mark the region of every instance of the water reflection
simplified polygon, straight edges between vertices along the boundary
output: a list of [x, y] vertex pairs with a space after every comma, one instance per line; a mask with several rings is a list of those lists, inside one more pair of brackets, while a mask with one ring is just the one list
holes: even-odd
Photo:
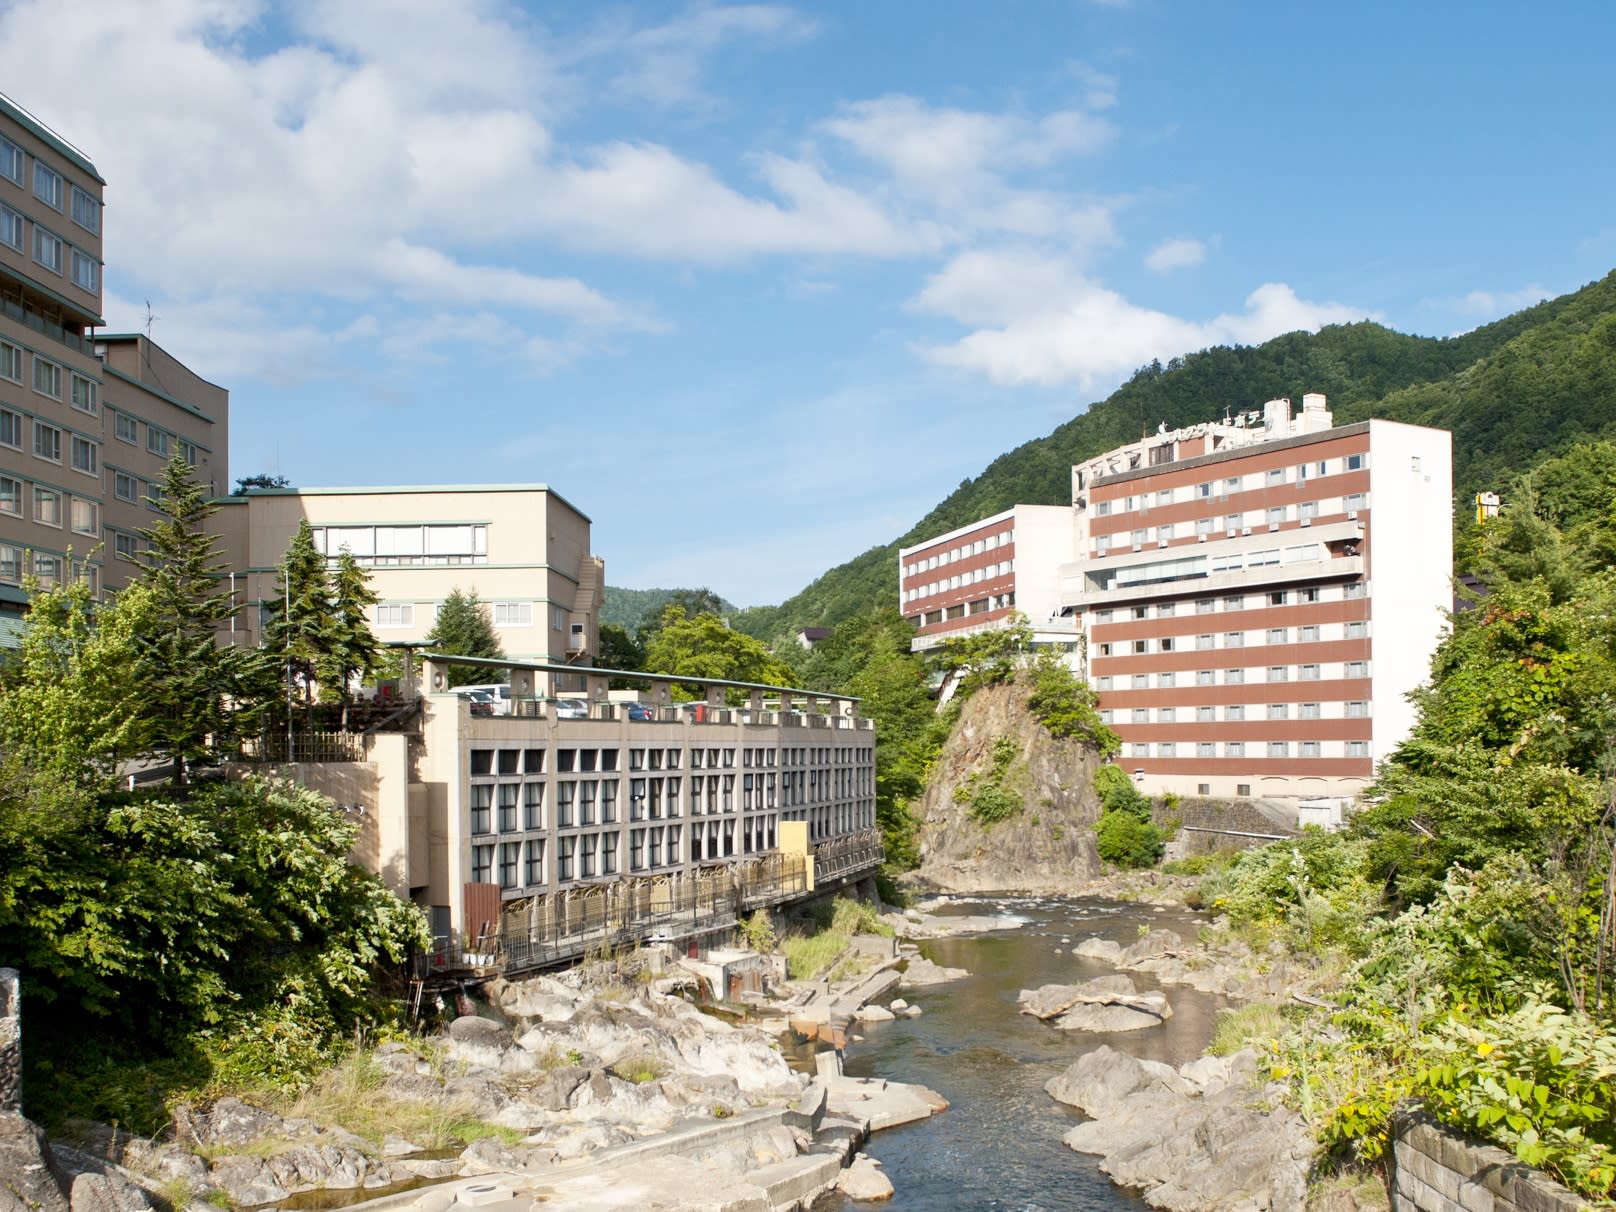
[[[943, 911], [964, 914], [1010, 913], [1026, 921], [1018, 929], [923, 943], [922, 951], [937, 964], [966, 968], [972, 975], [963, 980], [906, 995], [924, 1016], [862, 1027], [863, 1040], [848, 1046], [847, 1073], [925, 1084], [950, 1099], [951, 1109], [927, 1121], [878, 1134], [868, 1146], [897, 1188], [889, 1207], [897, 1212], [931, 1212], [988, 1208], [1019, 1212], [1053, 1212], [1057, 1209], [1145, 1209], [1144, 1202], [1114, 1188], [1097, 1167], [1097, 1159], [1070, 1151], [1059, 1139], [1081, 1117], [1045, 1094], [1044, 1083], [1087, 1051], [1106, 1043], [1142, 1057], [1178, 1064], [1202, 1052], [1223, 999], [1178, 986], [1165, 987], [1175, 1015], [1161, 1026], [1130, 1033], [1094, 1034], [1061, 1031], [1018, 1012], [1017, 992], [1049, 983], [1075, 983], [1114, 971], [1108, 965], [1071, 956], [1071, 948], [1091, 936], [1129, 945], [1144, 925], [1165, 926], [1191, 938], [1200, 923], [1191, 913], [1088, 900], [958, 898]], [[837, 1196], [815, 1210], [860, 1207]], [[1131, 974], [1141, 989], [1159, 988], [1149, 974]]]

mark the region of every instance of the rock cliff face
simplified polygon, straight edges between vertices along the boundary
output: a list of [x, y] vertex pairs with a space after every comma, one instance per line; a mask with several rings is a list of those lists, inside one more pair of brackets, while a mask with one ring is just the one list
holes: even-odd
[[[920, 865], [912, 878], [923, 888], [956, 892], [1018, 892], [1044, 894], [1068, 892], [1099, 874], [1100, 866], [1093, 839], [1100, 808], [1091, 786], [1097, 759], [1086, 741], [1053, 738], [1026, 706], [1027, 689], [1013, 683], [978, 691], [966, 704], [933, 769], [921, 804]], [[985, 825], [974, 816], [972, 798], [988, 783], [996, 783], [1018, 803], [1006, 818]]]

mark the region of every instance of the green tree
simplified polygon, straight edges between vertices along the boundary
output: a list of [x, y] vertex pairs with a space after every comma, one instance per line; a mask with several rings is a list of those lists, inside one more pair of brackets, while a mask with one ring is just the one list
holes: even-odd
[[143, 712], [145, 705], [138, 683], [127, 675], [140, 654], [138, 635], [151, 605], [149, 588], [138, 582], [123, 591], [114, 602], [97, 608], [87, 580], [72, 577], [66, 584], [46, 588], [29, 583], [30, 608], [17, 654], [0, 676], [0, 751], [4, 771], [3, 786], [41, 812], [42, 819], [66, 823], [77, 821], [94, 795], [110, 787], [120, 761], [145, 751], [150, 733]]
[[[425, 640], [426, 646], [431, 650], [448, 654], [491, 659], [503, 658], [504, 653], [494, 628], [490, 611], [473, 589], [468, 595], [455, 586], [440, 605], [435, 623]], [[445, 670], [449, 686], [473, 685], [489, 681], [489, 670], [477, 666], [452, 664]]]
[[290, 480], [284, 475], [265, 473], [258, 473], [236, 479], [235, 495], [244, 495], [248, 490], [257, 489], [282, 489], [290, 487]]
[[139, 654], [130, 672], [145, 699], [152, 746], [172, 760], [175, 778], [183, 778], [188, 763], [231, 745], [242, 733], [254, 729], [273, 678], [272, 666], [255, 650], [219, 645], [219, 633], [235, 612], [213, 538], [203, 526], [215, 509], [184, 458], [176, 451], [158, 483], [157, 507], [163, 519], [140, 532], [149, 542], [142, 581], [149, 593], [146, 618], [139, 632]]
[[327, 577], [326, 559], [314, 546], [312, 526], [303, 518], [279, 567], [273, 599], [265, 603], [264, 646], [267, 655], [283, 667], [288, 701], [301, 696], [306, 714], [311, 710], [319, 668], [328, 662], [336, 641], [332, 588]]
[[636, 640], [642, 649], [647, 649], [670, 618], [669, 608], [673, 606], [684, 620], [692, 620], [703, 614], [710, 614], [722, 620], [727, 611], [727, 605], [721, 597], [709, 589], [703, 587], [692, 589], [676, 589], [668, 593], [666, 600], [642, 618], [636, 631]]
[[316, 672], [322, 684], [336, 688], [343, 710], [343, 723], [346, 728], [351, 686], [354, 680], [367, 678], [374, 672], [380, 653], [380, 643], [370, 625], [370, 610], [380, 601], [364, 569], [348, 549], [344, 548], [339, 555], [336, 569], [330, 576], [331, 596], [330, 645]]
[[936, 651], [934, 661], [946, 675], [958, 675], [961, 679], [958, 692], [967, 696], [982, 686], [1008, 681], [1013, 676], [1032, 646], [1032, 629], [1025, 616], [1013, 611], [1004, 626], [946, 638]]
[[681, 605], [671, 603], [663, 609], [660, 626], [646, 649], [646, 664], [651, 672], [777, 685], [789, 685], [791, 671], [774, 657], [760, 641], [728, 628], [717, 615], [708, 612], [687, 618]]

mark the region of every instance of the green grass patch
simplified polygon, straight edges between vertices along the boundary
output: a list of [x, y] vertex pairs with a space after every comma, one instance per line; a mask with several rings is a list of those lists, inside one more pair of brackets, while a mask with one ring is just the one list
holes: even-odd
[[1279, 1007], [1275, 1003], [1258, 1002], [1220, 1011], [1215, 1022], [1213, 1036], [1207, 1050], [1213, 1056], [1229, 1056], [1248, 1047], [1263, 1048], [1271, 1041], [1279, 1038], [1286, 1031], [1286, 1024]]

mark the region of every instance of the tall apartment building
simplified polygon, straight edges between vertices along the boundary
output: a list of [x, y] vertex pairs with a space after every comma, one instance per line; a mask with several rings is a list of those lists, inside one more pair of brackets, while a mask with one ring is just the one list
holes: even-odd
[[1371, 780], [1375, 762], [1389, 754], [1414, 724], [1407, 693], [1425, 678], [1451, 602], [1451, 436], [1444, 431], [1377, 420], [1336, 428], [1323, 396], [1308, 395], [1298, 415], [1285, 399], [1223, 421], [1159, 432], [1074, 467], [1069, 530], [1073, 556], [1057, 569], [1057, 607], [1075, 618], [1087, 645], [1087, 672], [1103, 717], [1123, 739], [1122, 762], [1145, 791], [1224, 796], [1351, 796]]
[[30, 573], [46, 584], [58, 583], [68, 571], [68, 552], [97, 588], [119, 588], [137, 571], [138, 530], [151, 522], [148, 493], [169, 451], [184, 451], [218, 492], [227, 487], [227, 394], [187, 370], [143, 335], [101, 336], [103, 247], [102, 208], [104, 181], [84, 153], [0, 95], [0, 599], [20, 603], [22, 579]]
[[1077, 635], [1076, 623], [1060, 604], [1058, 569], [1075, 555], [1071, 507], [1016, 505], [1005, 511], [899, 550], [900, 608], [916, 630], [913, 651], [927, 651], [948, 638], [1003, 625], [1014, 611], [1024, 615], [1033, 626], [1037, 643], [1073, 644]]
[[[237, 643], [258, 643], [260, 606], [274, 596], [279, 566], [302, 520], [310, 522], [316, 546], [332, 561], [346, 548], [363, 565], [380, 600], [372, 623], [383, 642], [421, 642], [433, 629], [438, 608], [453, 589], [474, 592], [487, 604], [506, 656], [530, 662], [587, 664], [598, 651], [598, 615], [604, 587], [604, 562], [590, 552], [590, 520], [546, 484], [259, 489], [226, 500], [210, 523], [221, 537], [221, 552], [236, 575], [235, 591], [244, 608], [238, 613]], [[574, 690], [562, 680], [559, 690]]]

